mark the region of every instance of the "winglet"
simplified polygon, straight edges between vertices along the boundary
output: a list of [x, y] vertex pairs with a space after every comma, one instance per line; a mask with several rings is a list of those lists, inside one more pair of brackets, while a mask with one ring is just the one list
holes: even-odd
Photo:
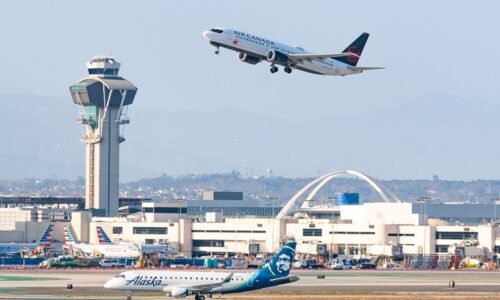
[[234, 274], [234, 272], [231, 272], [223, 281], [223, 283], [227, 283], [230, 282]]

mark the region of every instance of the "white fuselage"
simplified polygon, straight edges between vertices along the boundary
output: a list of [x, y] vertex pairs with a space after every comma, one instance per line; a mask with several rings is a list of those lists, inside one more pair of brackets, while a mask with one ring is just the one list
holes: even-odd
[[[128, 271], [116, 276], [105, 283], [104, 287], [111, 289], [131, 291], [158, 291], [171, 294], [174, 288], [178, 288], [211, 284], [216, 284], [221, 282], [231, 274], [227, 272], [214, 272], [186, 271]], [[243, 283], [251, 277], [254, 273], [234, 273], [230, 281], [212, 289], [210, 293], [224, 293], [237, 287]]]
[[0, 243], [0, 255], [8, 255], [19, 254], [22, 250], [26, 249], [32, 251], [36, 249], [39, 245], [40, 244], [32, 243], [19, 244], [17, 243]]
[[95, 256], [100, 255], [104, 256], [108, 258], [132, 258], [139, 257], [141, 253], [140, 249], [136, 245], [130, 244], [101, 244], [97, 245], [89, 244], [75, 244], [71, 246], [76, 250], [81, 250], [85, 254], [89, 256]]
[[[275, 50], [287, 55], [292, 54], [307, 54], [311, 53], [302, 48], [289, 46], [269, 39], [263, 38], [236, 30], [230, 29], [224, 29], [223, 33], [219, 33], [211, 31], [205, 31], [203, 35], [211, 44], [247, 54], [258, 58], [265, 61], [270, 50]], [[342, 75], [340, 76], [362, 73], [359, 71], [350, 69], [348, 65], [342, 62], [329, 58], [305, 60], [293, 64], [293, 67], [307, 72], [324, 75]]]

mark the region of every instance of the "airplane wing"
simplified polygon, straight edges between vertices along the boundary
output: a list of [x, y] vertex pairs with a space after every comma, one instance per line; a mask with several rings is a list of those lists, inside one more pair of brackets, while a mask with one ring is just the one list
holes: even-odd
[[349, 66], [348, 68], [351, 70], [355, 71], [359, 71], [372, 70], [385, 69], [385, 67], [363, 67]]
[[235, 273], [230, 273], [223, 281], [215, 283], [209, 284], [196, 285], [186, 286], [178, 286], [194, 292], [200, 292], [209, 291], [222, 285], [230, 282], [234, 274]]
[[356, 54], [351, 52], [344, 52], [346, 53], [328, 54], [289, 54], [287, 57], [293, 61], [297, 61], [312, 60], [316, 59], [335, 58], [353, 56], [359, 57], [360, 56]]

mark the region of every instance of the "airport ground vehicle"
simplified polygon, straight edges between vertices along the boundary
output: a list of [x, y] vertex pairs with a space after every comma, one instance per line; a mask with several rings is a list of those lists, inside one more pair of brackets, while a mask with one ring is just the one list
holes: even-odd
[[120, 268], [124, 268], [125, 266], [125, 264], [116, 259], [103, 259], [99, 261], [99, 266], [104, 267]]

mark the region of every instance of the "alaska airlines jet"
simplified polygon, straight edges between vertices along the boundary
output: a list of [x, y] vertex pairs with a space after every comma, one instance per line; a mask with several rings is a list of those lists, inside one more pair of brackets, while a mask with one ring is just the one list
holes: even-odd
[[167, 271], [145, 270], [129, 271], [123, 272], [108, 281], [104, 285], [105, 288], [127, 291], [131, 300], [131, 291], [153, 291], [164, 292], [169, 296], [180, 298], [190, 295], [195, 295], [194, 300], [205, 300], [205, 295], [222, 294], [243, 292], [265, 288], [297, 281], [298, 277], [289, 275], [290, 270], [295, 254], [296, 242], [288, 242], [277, 255], [273, 257], [272, 261], [259, 270], [252, 273], [207, 272], [199, 271]]
[[291, 73], [293, 68], [311, 73], [323, 75], [337, 75], [342, 76], [360, 73], [366, 70], [383, 69], [382, 67], [358, 67], [357, 64], [369, 35], [368, 33], [363, 33], [341, 53], [329, 54], [315, 54], [307, 51], [300, 47], [293, 47], [265, 38], [260, 37], [244, 32], [231, 29], [214, 28], [207, 31], [203, 32], [203, 36], [209, 41], [209, 43], [217, 48], [215, 53], [219, 55], [219, 48], [222, 47], [239, 52], [238, 56], [241, 61], [254, 65], [262, 61], [267, 61], [271, 63], [271, 73], [276, 73], [278, 70], [277, 64], [283, 66], [286, 73]]
[[46, 251], [50, 250], [52, 241], [52, 234], [54, 225], [50, 223], [40, 238], [38, 243], [0, 243], [0, 256], [10, 256], [19, 254], [22, 250], [26, 249], [33, 252], [36, 256], [38, 254], [43, 252], [41, 251]]
[[141, 252], [138, 246], [129, 244], [122, 245], [120, 244], [97, 244], [99, 245], [90, 244], [76, 243], [69, 227], [65, 225], [64, 230], [65, 243], [64, 250], [67, 251], [73, 250], [82, 252], [85, 255], [92, 256], [101, 255], [108, 258], [128, 258], [137, 257], [141, 256]]
[[[142, 253], [147, 254], [161, 253], [162, 254], [168, 254], [172, 255], [177, 254], [177, 249], [174, 248], [167, 244], [140, 244], [139, 247]], [[102, 227], [98, 226], [96, 228], [98, 236], [99, 244], [102, 245], [117, 245], [113, 243]]]

